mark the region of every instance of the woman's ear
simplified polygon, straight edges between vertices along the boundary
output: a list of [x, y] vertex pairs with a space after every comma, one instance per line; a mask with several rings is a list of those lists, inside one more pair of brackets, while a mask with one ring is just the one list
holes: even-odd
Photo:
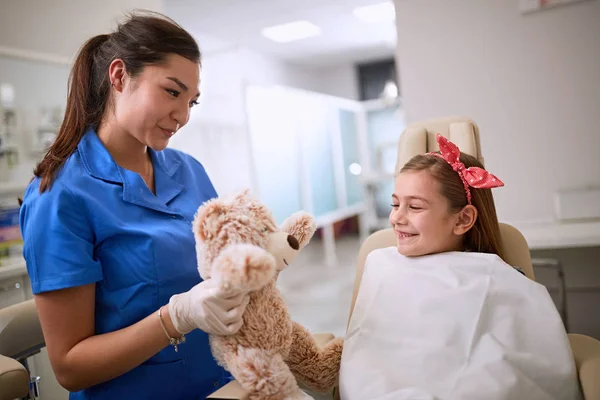
[[459, 213], [454, 228], [454, 234], [458, 235], [462, 235], [469, 231], [473, 226], [477, 220], [478, 214], [477, 208], [472, 205], [466, 205]]
[[115, 59], [110, 63], [109, 68], [109, 76], [110, 84], [115, 91], [119, 92], [123, 91], [124, 85], [124, 79], [126, 75], [125, 64], [121, 59]]

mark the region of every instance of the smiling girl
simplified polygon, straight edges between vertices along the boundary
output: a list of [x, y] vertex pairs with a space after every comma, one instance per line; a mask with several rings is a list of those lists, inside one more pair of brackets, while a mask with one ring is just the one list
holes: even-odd
[[340, 371], [340, 392], [342, 400], [575, 400], [581, 398], [575, 365], [565, 330], [557, 310], [545, 287], [526, 277], [502, 259], [502, 242], [491, 189], [504, 185], [497, 177], [487, 172], [476, 159], [460, 152], [455, 145], [438, 134], [439, 152], [414, 156], [401, 170], [396, 178], [389, 220], [396, 235], [396, 246], [372, 251], [367, 258], [360, 287], [346, 336]]

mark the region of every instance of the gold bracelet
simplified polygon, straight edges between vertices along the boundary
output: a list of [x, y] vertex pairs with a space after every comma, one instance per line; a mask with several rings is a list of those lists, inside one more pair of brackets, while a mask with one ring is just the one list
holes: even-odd
[[158, 315], [160, 324], [164, 332], [168, 339], [170, 344], [174, 347], [176, 353], [177, 351], [178, 353], [178, 345], [185, 342], [185, 334], [184, 336], [183, 334], [181, 338], [176, 338], [170, 337], [170, 336], [163, 322], [161, 313], [162, 307], [160, 307], [158, 311]]

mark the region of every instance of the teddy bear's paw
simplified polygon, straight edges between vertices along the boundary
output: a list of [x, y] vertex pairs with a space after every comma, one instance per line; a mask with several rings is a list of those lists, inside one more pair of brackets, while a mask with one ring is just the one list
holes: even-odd
[[249, 392], [249, 398], [259, 400], [274, 400], [295, 399], [294, 395], [298, 393], [299, 389], [294, 376], [287, 365], [283, 360], [280, 354], [274, 354], [271, 352], [260, 349], [238, 346], [237, 354], [232, 354], [228, 355], [228, 365], [234, 376], [241, 386]]
[[231, 245], [224, 249], [214, 262], [216, 272], [215, 276], [220, 280], [221, 287], [226, 291], [236, 292], [253, 291], [260, 289], [272, 280], [275, 276], [276, 266], [274, 257], [262, 248], [249, 244], [236, 244]]

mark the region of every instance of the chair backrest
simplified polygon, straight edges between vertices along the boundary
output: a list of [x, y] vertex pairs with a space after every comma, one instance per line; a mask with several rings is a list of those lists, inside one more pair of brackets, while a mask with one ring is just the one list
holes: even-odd
[[436, 134], [439, 133], [454, 143], [465, 153], [477, 158], [483, 165], [484, 161], [481, 151], [479, 129], [475, 122], [469, 118], [465, 117], [448, 117], [412, 123], [407, 126], [405, 130], [400, 137], [398, 144], [398, 152], [395, 171], [397, 173], [408, 160], [416, 155], [439, 150], [436, 139]]
[[32, 299], [0, 309], [0, 354], [20, 361], [39, 351], [39, 349], [45, 346], [45, 341], [38, 316], [35, 301]]
[[30, 390], [29, 371], [25, 369], [22, 363], [29, 357], [39, 352], [41, 348], [45, 346], [45, 342], [34, 300], [32, 299], [0, 309], [0, 400], [10, 400], [28, 396]]
[[[483, 163], [479, 138], [479, 130], [477, 126], [471, 119], [464, 117], [449, 117], [410, 124], [402, 134], [398, 144], [398, 158], [396, 166], [396, 173], [413, 156], [431, 151], [439, 150], [434, 136], [439, 133], [453, 141], [464, 152], [477, 158]], [[500, 230], [503, 254], [506, 262], [513, 266], [522, 268], [529, 279], [535, 279], [528, 245], [524, 237], [516, 228], [504, 223], [500, 223]], [[367, 257], [370, 252], [376, 249], [396, 246], [396, 239], [393, 229], [389, 228], [372, 233], [362, 245], [359, 252], [357, 268], [350, 311], [351, 317], [362, 278], [364, 265]]]

